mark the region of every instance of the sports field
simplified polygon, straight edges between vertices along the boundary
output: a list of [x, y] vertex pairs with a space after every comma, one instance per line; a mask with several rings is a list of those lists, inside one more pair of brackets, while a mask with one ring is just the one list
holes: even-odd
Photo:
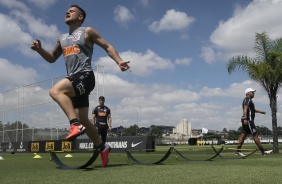
[[[139, 165], [128, 160], [126, 153], [111, 153], [109, 157], [110, 161], [107, 168], [100, 168], [100, 156], [89, 169], [83, 170], [65, 170], [58, 168], [54, 162], [50, 162], [50, 154], [46, 153], [40, 153], [41, 158], [34, 158], [34, 153], [18, 153], [14, 154], [2, 153], [0, 156], [5, 160], [0, 160], [0, 184], [13, 183], [54, 183], [71, 183], [105, 183], [109, 184], [128, 183], [192, 183], [214, 183], [218, 184], [225, 183], [258, 183], [277, 184], [282, 182], [282, 159], [281, 154], [272, 154], [262, 157], [259, 150], [245, 159], [241, 159], [233, 154], [235, 146], [225, 147], [218, 157], [214, 158], [213, 161], [195, 161], [196, 160], [205, 160], [213, 156], [215, 153], [210, 146], [205, 146], [201, 147], [195, 146], [175, 146], [173, 147], [184, 156], [194, 161], [186, 161], [173, 151], [165, 161], [157, 165]], [[160, 160], [166, 153], [170, 146], [157, 147], [157, 151], [152, 153], [137, 152], [131, 151], [132, 155], [142, 162], [154, 162]], [[67, 153], [57, 153], [58, 157], [66, 164], [72, 166], [79, 166], [85, 163], [89, 159], [92, 154], [90, 153], [71, 153], [72, 158], [66, 158]], [[256, 148], [254, 145], [245, 145], [243, 153], [247, 153]], [[264, 145], [265, 148], [272, 149], [272, 145]]]

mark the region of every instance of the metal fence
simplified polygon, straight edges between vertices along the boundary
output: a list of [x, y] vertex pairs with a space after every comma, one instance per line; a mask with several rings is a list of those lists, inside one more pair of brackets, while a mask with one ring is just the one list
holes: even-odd
[[[0, 142], [36, 141], [39, 140], [58, 140], [60, 136], [61, 136], [67, 132], [69, 128], [69, 122], [61, 108], [53, 101], [49, 95], [49, 89], [66, 75], [62, 75], [63, 76], [54, 77], [46, 80], [23, 86], [18, 87], [14, 89], [5, 91], [0, 93]], [[90, 95], [89, 98], [90, 107], [95, 107], [98, 103], [98, 97], [104, 94], [104, 66], [95, 66], [93, 68], [95, 75], [96, 83], [95, 88]]]

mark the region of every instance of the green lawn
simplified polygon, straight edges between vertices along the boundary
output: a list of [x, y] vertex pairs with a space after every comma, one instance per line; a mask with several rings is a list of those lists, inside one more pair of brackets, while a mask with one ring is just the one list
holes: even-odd
[[[88, 170], [67, 170], [59, 169], [54, 162], [50, 162], [50, 155], [46, 153], [39, 153], [42, 158], [36, 159], [32, 153], [0, 154], [5, 159], [0, 161], [0, 184], [13, 183], [41, 183], [61, 183], [100, 183], [114, 184], [123, 183], [203, 183], [214, 183], [218, 184], [225, 183], [264, 183], [277, 184], [282, 182], [282, 163], [281, 154], [273, 154], [262, 157], [259, 151], [245, 159], [239, 159], [234, 154], [234, 150], [228, 149], [224, 149], [221, 154], [224, 159], [217, 157], [211, 161], [187, 161], [180, 158], [177, 159], [175, 151], [162, 163], [158, 165], [140, 165], [129, 162], [125, 153], [110, 153], [110, 162], [107, 168], [100, 168], [101, 161], [100, 156]], [[200, 147], [196, 146], [175, 146], [174, 148], [190, 159], [201, 160], [211, 157], [214, 153], [211, 147], [207, 146]], [[84, 164], [90, 157], [92, 153], [71, 153], [72, 158], [66, 158], [67, 153], [58, 153], [58, 155], [66, 165], [76, 166]], [[164, 156], [169, 147], [157, 147], [157, 151], [153, 153], [147, 153], [131, 152], [133, 156], [144, 162], [155, 162]], [[255, 145], [247, 145], [244, 148], [256, 149]], [[271, 149], [271, 144], [264, 147]], [[237, 146], [228, 146], [234, 148]], [[247, 149], [244, 153], [248, 153]]]

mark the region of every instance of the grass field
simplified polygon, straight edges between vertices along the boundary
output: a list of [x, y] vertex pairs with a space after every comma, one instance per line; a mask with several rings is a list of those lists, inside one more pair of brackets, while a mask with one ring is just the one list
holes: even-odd
[[[4, 160], [0, 160], [0, 184], [13, 183], [19, 183], [23, 184], [28, 183], [50, 183], [54, 184], [58, 183], [62, 184], [67, 183], [99, 183], [116, 184], [123, 183], [135, 183], [139, 184], [150, 183], [210, 183], [215, 183], [219, 184], [224, 183], [255, 183], [280, 184], [282, 181], [282, 164], [281, 154], [271, 154], [267, 156], [261, 156], [260, 150], [245, 159], [239, 159], [234, 154], [234, 150], [229, 149], [225, 149], [220, 153], [224, 159], [217, 157], [211, 161], [187, 161], [179, 157], [177, 158], [174, 150], [167, 160], [157, 165], [139, 165], [128, 161], [127, 157], [125, 153], [111, 153], [109, 157], [110, 161], [108, 167], [104, 168], [100, 167], [101, 160], [100, 156], [88, 170], [65, 170], [58, 168], [54, 162], [50, 162], [50, 156], [47, 152], [38, 154], [43, 158], [35, 159], [33, 153], [0, 154]], [[214, 153], [210, 146], [199, 147], [195, 146], [175, 146], [174, 148], [190, 159], [195, 160], [204, 160], [211, 157]], [[92, 153], [71, 153], [72, 158], [66, 158], [67, 153], [58, 153], [58, 155], [66, 165], [76, 166], [84, 164], [90, 157]], [[157, 151], [153, 153], [147, 153], [131, 152], [133, 156], [143, 162], [155, 162], [164, 156], [169, 147], [157, 147]], [[256, 149], [255, 145], [245, 145], [245, 148]], [[271, 145], [266, 145], [265, 148], [271, 149]], [[243, 153], [251, 152], [249, 150], [244, 150]], [[232, 149], [236, 146], [228, 146]]]

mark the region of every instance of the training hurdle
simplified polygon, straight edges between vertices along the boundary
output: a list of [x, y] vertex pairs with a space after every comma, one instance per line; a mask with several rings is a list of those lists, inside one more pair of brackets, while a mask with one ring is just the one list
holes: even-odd
[[89, 166], [93, 164], [93, 163], [97, 158], [99, 154], [99, 151], [93, 150], [93, 153], [89, 160], [84, 164], [80, 166], [77, 167], [69, 166], [65, 164], [60, 160], [56, 154], [57, 153], [64, 153], [64, 151], [51, 151], [50, 154], [53, 162], [54, 161], [60, 168], [65, 169], [70, 169], [74, 170], [81, 169], [87, 169]]
[[[178, 156], [186, 161], [213, 161], [217, 156], [221, 159], [243, 159], [248, 157], [253, 154], [258, 150], [256, 149], [242, 149], [228, 148], [223, 146], [221, 147], [216, 147], [212, 145], [211, 147], [214, 154], [210, 157], [205, 159], [192, 159], [185, 156], [178, 150], [173, 147], [170, 147], [165, 153], [163, 157], [156, 161], [152, 162], [144, 162], [139, 160], [135, 157], [132, 154], [133, 151], [143, 151], [141, 150], [124, 150], [126, 154], [128, 162], [132, 161], [133, 163], [141, 165], [155, 165], [160, 164], [166, 160], [169, 157], [174, 150], [176, 154], [176, 158], [178, 161]], [[63, 163], [58, 157], [56, 153], [64, 153], [67, 151], [50, 151], [50, 155], [51, 155], [53, 161], [62, 169], [71, 169], [75, 170], [80, 169], [86, 169], [95, 162], [99, 154], [99, 152], [95, 150], [90, 150], [94, 152], [93, 153], [89, 160], [84, 164], [80, 166], [77, 167], [69, 166]], [[242, 156], [235, 158], [226, 158], [221, 155], [222, 151], [224, 150], [244, 150], [251, 151], [250, 153], [243, 157]], [[147, 149], [146, 152], [148, 151]]]
[[224, 157], [221, 155], [220, 154], [220, 153], [222, 150], [220, 152], [215, 149], [218, 148], [213, 146], [213, 145], [211, 146], [214, 152], [217, 153], [218, 153], [218, 157], [222, 159], [244, 159], [250, 156], [256, 152], [258, 150], [256, 149], [241, 149], [233, 148], [221, 147], [227, 150], [232, 150], [237, 151], [235, 150], [246, 151], [252, 151], [244, 156], [240, 156], [235, 158], [228, 158]]
[[166, 160], [170, 155], [174, 148], [175, 147], [170, 147], [169, 149], [163, 157], [159, 160], [155, 162], [150, 163], [142, 162], [137, 159], [134, 157], [133, 156], [130, 152], [129, 150], [125, 150], [125, 151], [127, 155], [128, 161], [132, 160], [134, 163], [144, 165], [152, 165], [159, 164]]
[[224, 147], [222, 147], [217, 151], [216, 151], [214, 155], [212, 157], [205, 159], [201, 160], [197, 159], [199, 160], [195, 159], [190, 159], [186, 157], [177, 150], [175, 148], [174, 150], [176, 153], [176, 158], [178, 158], [178, 156], [179, 156], [185, 160], [190, 161], [211, 161], [218, 156], [219, 156]]

